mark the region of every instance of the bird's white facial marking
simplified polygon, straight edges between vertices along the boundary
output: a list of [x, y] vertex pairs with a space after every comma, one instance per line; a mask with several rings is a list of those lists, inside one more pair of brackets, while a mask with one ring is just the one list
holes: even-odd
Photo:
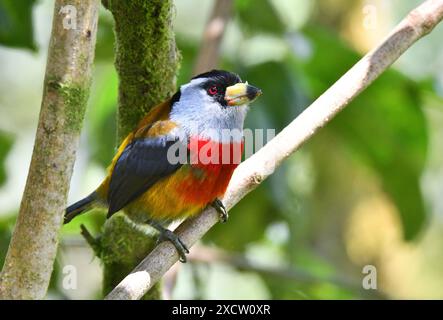
[[209, 79], [204, 78], [198, 78], [185, 85], [180, 88], [181, 92], [180, 99], [174, 105], [171, 111], [170, 118], [186, 131], [191, 136], [198, 136], [223, 143], [236, 142], [240, 142], [242, 138], [244, 120], [247, 112], [247, 106], [223, 106], [209, 96], [205, 90], [201, 87], [202, 83]]

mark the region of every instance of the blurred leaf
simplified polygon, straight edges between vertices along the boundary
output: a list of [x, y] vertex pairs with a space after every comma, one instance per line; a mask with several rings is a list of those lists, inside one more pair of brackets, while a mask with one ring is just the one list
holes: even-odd
[[115, 154], [115, 150], [116, 132], [117, 129], [116, 124], [116, 111], [113, 111], [109, 114], [105, 114], [103, 118], [99, 119], [102, 121], [96, 123], [96, 126], [93, 127], [93, 132], [94, 136], [92, 139], [94, 142], [92, 146], [92, 156], [93, 160], [100, 164], [105, 168], [111, 163], [111, 161]]
[[192, 78], [193, 74], [193, 70], [195, 61], [198, 55], [199, 43], [196, 42], [188, 38], [181, 35], [177, 34], [176, 39], [178, 49], [179, 48], [181, 56], [181, 62], [178, 75], [177, 82], [177, 86], [187, 83]]
[[0, 0], [0, 44], [11, 47], [24, 48], [36, 51], [37, 49], [33, 35], [32, 9], [35, 2], [35, 0]]
[[112, 16], [105, 14], [99, 14], [99, 20], [97, 34], [97, 38], [95, 52], [95, 59], [99, 61], [104, 60], [110, 61], [112, 62], [114, 58], [114, 40], [115, 42], [114, 33], [114, 24]]
[[231, 210], [229, 219], [226, 224], [219, 224], [210, 230], [204, 238], [204, 241], [212, 241], [218, 246], [222, 247], [230, 251], [242, 251], [248, 243], [262, 239], [265, 231], [269, 223], [278, 217], [273, 216], [278, 209], [274, 207], [269, 198], [266, 186], [262, 184], [253, 192], [249, 194]]
[[292, 61], [293, 66], [297, 67], [293, 71], [305, 77], [302, 82], [306, 84], [306, 88], [313, 99], [319, 96], [335, 82], [360, 59], [359, 55], [345, 44], [336, 34], [328, 30], [313, 26], [307, 26], [303, 31], [304, 38], [307, 42], [305, 45], [309, 47], [309, 54], [303, 60], [299, 60]]
[[[422, 228], [426, 220], [426, 212], [423, 198], [419, 186], [420, 176], [425, 164], [428, 139], [425, 117], [421, 108], [419, 85], [413, 81], [393, 70], [388, 70], [336, 117], [325, 130], [331, 130], [340, 137], [342, 141], [354, 155], [376, 170], [380, 177], [384, 188], [398, 208], [402, 220], [405, 239], [410, 240], [416, 236]], [[312, 98], [317, 97], [331, 85], [358, 60], [359, 56], [330, 33], [315, 27], [306, 28], [305, 33], [312, 43], [313, 55], [302, 67], [305, 76], [309, 78]]]
[[258, 1], [254, 0], [237, 0], [235, 3], [235, 11], [238, 15], [240, 23], [242, 24], [245, 30], [251, 33], [259, 33], [261, 32], [281, 35], [285, 31], [285, 27], [272, 4], [267, 0], [262, 0]]
[[[288, 69], [281, 63], [275, 62], [267, 62], [262, 64], [252, 66], [247, 68], [242, 74], [243, 78], [261, 89], [264, 94], [251, 106], [255, 111], [250, 113], [247, 119], [247, 127], [251, 129], [252, 123], [256, 123], [257, 127], [263, 129], [270, 128], [274, 128], [278, 131], [282, 129], [294, 118], [302, 111], [301, 106], [306, 105], [307, 99], [304, 93], [299, 86], [296, 75], [290, 73]], [[252, 119], [261, 113], [266, 118], [266, 124], [261, 121], [258, 123]], [[272, 81], [269, 81], [269, 77], [272, 73]]]
[[[297, 261], [294, 266], [292, 272], [268, 273], [260, 273], [270, 290], [273, 299], [295, 299], [299, 300], [318, 299], [330, 299], [334, 298], [348, 299], [353, 297], [359, 293], [356, 289], [360, 283], [358, 281], [355, 286], [351, 283], [350, 279], [344, 279], [340, 277], [336, 269], [324, 259], [313, 254], [312, 248], [306, 249], [299, 248], [296, 253], [297, 257]], [[328, 290], [318, 290], [323, 287], [328, 288]], [[281, 270], [284, 270], [292, 267], [285, 267]]]
[[300, 280], [287, 279], [283, 277], [276, 277], [272, 275], [261, 275], [266, 284], [274, 300], [311, 300], [334, 299], [354, 299], [359, 297], [357, 292], [355, 292], [344, 286], [343, 287], [330, 282], [326, 279], [322, 278], [317, 279], [313, 278], [305, 279], [300, 275]]
[[6, 180], [7, 176], [6, 170], [5, 167], [5, 162], [7, 155], [9, 152], [13, 144], [13, 140], [12, 136], [4, 132], [0, 131], [0, 186], [3, 185]]
[[405, 239], [409, 240], [416, 236], [423, 226], [426, 219], [426, 212], [422, 195], [419, 187], [421, 173], [424, 169], [427, 147], [427, 134], [426, 123], [423, 112], [420, 108], [419, 93], [414, 89], [414, 85], [402, 76], [394, 72], [390, 72], [383, 75], [376, 83], [357, 99], [353, 105], [348, 110], [338, 117], [336, 122], [331, 126], [364, 161], [378, 171], [382, 178], [383, 186], [399, 209], [402, 219]]
[[118, 79], [115, 69], [111, 63], [104, 63], [96, 66], [96, 71], [94, 84], [90, 101], [91, 108], [88, 115], [89, 127], [91, 131], [90, 138], [90, 145], [93, 160], [105, 167], [109, 165], [115, 153], [116, 129], [116, 115], [118, 88]]

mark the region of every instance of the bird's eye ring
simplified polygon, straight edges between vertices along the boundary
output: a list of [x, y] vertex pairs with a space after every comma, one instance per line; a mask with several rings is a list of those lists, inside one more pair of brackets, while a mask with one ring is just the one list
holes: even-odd
[[208, 89], [208, 93], [211, 95], [213, 95], [217, 94], [218, 90], [216, 86], [213, 86]]

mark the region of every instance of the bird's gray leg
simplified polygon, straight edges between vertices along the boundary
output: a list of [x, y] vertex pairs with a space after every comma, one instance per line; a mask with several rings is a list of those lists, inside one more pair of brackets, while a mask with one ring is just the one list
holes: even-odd
[[159, 223], [155, 221], [151, 220], [149, 220], [145, 222], [154, 228], [160, 233], [158, 241], [160, 242], [165, 241], [170, 241], [175, 247], [178, 253], [180, 258], [180, 262], [185, 263], [186, 263], [187, 260], [185, 255], [189, 253], [189, 249], [187, 247], [183, 242], [175, 233], [168, 229], [164, 227]]
[[223, 203], [220, 199], [216, 198], [211, 204], [212, 207], [217, 210], [217, 211], [220, 215], [220, 220], [223, 224], [224, 223], [228, 220], [229, 216], [227, 211]]

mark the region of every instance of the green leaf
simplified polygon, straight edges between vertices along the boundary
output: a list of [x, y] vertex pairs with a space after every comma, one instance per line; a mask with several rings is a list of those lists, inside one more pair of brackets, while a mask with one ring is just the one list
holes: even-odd
[[252, 33], [258, 33], [262, 32], [281, 35], [285, 31], [285, 27], [272, 4], [267, 0], [239, 0], [235, 2], [235, 10], [238, 15], [240, 22], [244, 28], [245, 31]]
[[32, 9], [35, 2], [35, 0], [0, 0], [0, 44], [11, 47], [29, 49], [35, 52], [37, 49], [33, 35]]
[[[405, 239], [411, 240], [418, 234], [424, 225], [427, 216], [423, 198], [419, 185], [421, 174], [424, 168], [427, 150], [428, 140], [425, 116], [421, 107], [421, 94], [418, 84], [399, 73], [393, 70], [388, 70], [357, 98], [329, 124], [326, 130], [332, 130], [331, 134], [341, 137], [343, 144], [359, 159], [374, 169], [380, 177], [384, 189], [398, 208], [402, 222]], [[330, 33], [320, 29], [311, 27], [305, 30], [305, 34], [309, 39], [313, 48], [311, 58], [302, 67], [302, 71], [309, 80], [312, 98], [317, 97], [330, 86], [359, 59], [358, 55]]]

